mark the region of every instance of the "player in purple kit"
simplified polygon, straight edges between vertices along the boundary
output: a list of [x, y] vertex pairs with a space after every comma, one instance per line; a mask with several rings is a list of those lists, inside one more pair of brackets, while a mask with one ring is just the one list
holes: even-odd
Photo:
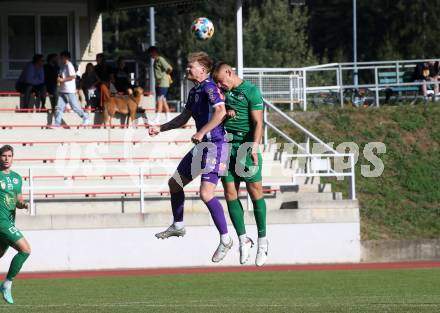
[[157, 238], [165, 239], [174, 236], [184, 236], [186, 232], [184, 227], [183, 216], [185, 195], [182, 188], [201, 174], [200, 197], [207, 207], [220, 234], [220, 243], [212, 258], [212, 262], [220, 262], [231, 248], [233, 243], [228, 231], [222, 205], [215, 196], [215, 189], [219, 179], [219, 172], [226, 167], [225, 163], [228, 156], [228, 147], [225, 137], [225, 132], [222, 122], [226, 114], [224, 96], [210, 77], [209, 73], [213, 63], [206, 53], [198, 52], [188, 55], [187, 78], [197, 84], [189, 92], [187, 103], [183, 112], [178, 116], [169, 122], [158, 126], [150, 126], [149, 133], [153, 137], [161, 132], [181, 127], [186, 124], [192, 116], [195, 120], [197, 132], [192, 136], [191, 140], [196, 146], [184, 156], [177, 168], [176, 172], [168, 181], [171, 197], [171, 203], [174, 221], [165, 231], [156, 234]]

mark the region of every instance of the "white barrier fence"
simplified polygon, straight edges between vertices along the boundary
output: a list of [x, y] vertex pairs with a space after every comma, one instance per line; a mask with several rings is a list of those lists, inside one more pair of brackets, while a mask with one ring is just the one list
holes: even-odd
[[[152, 268], [215, 266], [211, 261], [211, 256], [218, 243], [218, 234], [214, 225], [194, 226], [186, 225], [187, 233], [185, 237], [159, 241], [153, 234], [163, 230], [165, 226], [158, 227], [89, 229], [65, 229], [27, 230], [21, 223], [22, 218], [18, 218], [17, 225], [32, 246], [32, 253], [22, 272], [43, 272], [85, 270]], [[267, 231], [270, 236], [271, 249], [268, 264], [333, 263], [351, 263], [360, 262], [359, 219], [348, 222], [333, 223], [296, 223], [272, 224], [268, 215], [269, 221]], [[234, 247], [222, 262], [223, 266], [239, 265], [238, 244], [234, 238]], [[15, 252], [11, 248], [0, 261], [0, 266], [4, 269], [8, 267]], [[257, 238], [255, 225], [249, 225], [248, 234], [253, 238]], [[250, 265], [252, 265], [255, 258], [256, 249], [252, 249]]]
[[[297, 105], [307, 112], [310, 96], [322, 94], [326, 95], [322, 102], [327, 104], [343, 106], [348, 95], [345, 93], [351, 93], [350, 97], [353, 98], [353, 93], [363, 88], [373, 95], [366, 96], [376, 106], [380, 106], [380, 100], [385, 97], [380, 93], [390, 89], [400, 95], [408, 91], [406, 87], [414, 87], [417, 94], [417, 88], [424, 85], [439, 84], [435, 82], [428, 82], [414, 81], [407, 78], [403, 79], [403, 75], [410, 77], [418, 63], [438, 61], [435, 59], [419, 59], [415, 60], [401, 60], [348, 63], [334, 63], [298, 68], [244, 68], [244, 79], [249, 80], [260, 88], [264, 98], [275, 104], [288, 104], [291, 111]], [[182, 85], [181, 101], [185, 103], [187, 94], [193, 84], [183, 80]], [[356, 74], [360, 80], [358, 84], [353, 84], [353, 78]]]
[[[30, 207], [29, 214], [33, 216], [37, 215], [35, 200], [56, 197], [81, 196], [85, 199], [99, 195], [114, 197], [125, 195], [139, 200], [139, 213], [148, 213], [148, 209], [145, 204], [145, 199], [169, 194], [167, 179], [172, 176], [176, 165], [171, 163], [163, 164], [150, 164], [143, 166], [131, 164], [111, 165], [95, 165], [90, 168], [65, 166], [62, 159], [58, 166], [56, 163], [44, 166], [22, 167], [13, 168], [27, 178], [23, 187], [23, 193], [28, 196]], [[281, 171], [277, 168], [281, 165], [277, 162], [275, 168], [273, 163], [267, 162], [264, 171], [265, 175], [273, 177], [272, 173], [275, 169], [278, 174], [276, 181], [263, 181], [263, 187], [270, 192], [276, 187], [292, 185], [292, 171]], [[164, 177], [152, 181], [148, 181], [157, 176], [149, 171], [155, 166], [166, 167], [167, 171], [159, 174]], [[185, 188], [198, 194], [199, 180], [195, 180]], [[117, 171], [117, 175], [105, 174], [107, 168]], [[251, 201], [248, 195], [247, 208], [251, 209]], [[122, 178], [121, 180], [114, 180], [113, 176]], [[51, 171], [51, 175], [44, 174]]]
[[335, 177], [338, 179], [347, 177], [349, 180], [349, 199], [356, 200], [355, 177], [355, 165], [354, 154], [285, 154], [282, 159], [286, 161], [297, 160], [299, 164], [297, 173], [294, 174], [294, 177]]
[[[297, 169], [303, 172], [293, 174], [298, 177], [349, 177], [350, 181], [349, 186], [349, 195], [352, 200], [356, 199], [355, 182], [355, 167], [354, 154], [348, 154], [340, 153], [327, 144], [284, 112], [268, 101], [264, 99], [264, 109], [263, 116], [264, 126], [263, 135], [265, 147], [269, 145], [269, 129], [283, 138], [287, 141], [287, 145], [284, 145], [283, 150], [288, 152], [283, 157], [293, 158], [303, 160], [303, 167], [301, 161], [297, 165]], [[304, 136], [303, 140], [299, 143], [288, 135], [286, 132], [278, 128], [272, 120], [272, 118], [278, 118], [289, 124]], [[326, 154], [319, 154], [313, 152], [312, 146], [319, 145]], [[294, 147], [299, 153], [291, 153]], [[268, 114], [268, 111], [272, 112], [272, 116]], [[344, 172], [348, 169], [351, 172]], [[348, 158], [348, 162], [343, 161]]]
[[[87, 179], [72, 179], [75, 175], [69, 167], [58, 167], [52, 166], [31, 167], [26, 169], [27, 175], [26, 179], [28, 183], [23, 187], [23, 192], [28, 195], [30, 206], [29, 214], [33, 216], [37, 214], [35, 204], [36, 194], [45, 197], [61, 194], [65, 196], [74, 195], [79, 193], [85, 196], [89, 195], [102, 194], [109, 196], [113, 196], [123, 194], [130, 195], [139, 200], [139, 213], [148, 213], [145, 203], [145, 199], [152, 195], [163, 195], [168, 193], [167, 179], [148, 183], [148, 175], [144, 174], [149, 171], [143, 167], [132, 168], [132, 172], [127, 171], [128, 178], [119, 183], [110, 181], [112, 184], [101, 184], [95, 180], [91, 183], [84, 183], [88, 178], [82, 173], [75, 174]], [[295, 154], [283, 153], [280, 160], [281, 166], [295, 171], [286, 170], [279, 173], [275, 181], [266, 181], [262, 184], [268, 191], [283, 186], [297, 185], [296, 178], [303, 177], [326, 177], [343, 178], [347, 177], [349, 180], [349, 196], [352, 200], [356, 199], [355, 183], [354, 158], [353, 154]], [[51, 184], [41, 184], [39, 180], [34, 179], [34, 173], [39, 170], [44, 173], [49, 170], [58, 170], [61, 172], [67, 172], [70, 174], [61, 179], [56, 180]], [[263, 172], [266, 174], [271, 172], [271, 165], [270, 162]], [[247, 196], [247, 210], [251, 209], [249, 194]], [[89, 172], [88, 177], [95, 177], [93, 173]], [[194, 184], [194, 186], [188, 188], [198, 188], [198, 184]], [[22, 170], [25, 168], [17, 168], [16, 170]], [[133, 171], [137, 169], [137, 176]], [[99, 174], [98, 177], [107, 175]], [[292, 164], [295, 159], [296, 165]], [[94, 170], [100, 171], [99, 167]], [[51, 178], [49, 175], [44, 178]], [[290, 167], [286, 164], [290, 162]], [[79, 170], [75, 166], [74, 170]], [[76, 182], [81, 182], [81, 184], [76, 184]]]

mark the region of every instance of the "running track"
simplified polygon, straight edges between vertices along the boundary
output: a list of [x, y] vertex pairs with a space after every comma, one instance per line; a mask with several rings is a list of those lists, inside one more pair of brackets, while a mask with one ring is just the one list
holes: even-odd
[[440, 268], [440, 261], [434, 261], [432, 262], [413, 262], [391, 263], [364, 263], [342, 264], [283, 265], [268, 265], [260, 268], [255, 266], [236, 266], [220, 267], [216, 266], [210, 267], [163, 268], [149, 269], [133, 269], [111, 270], [89, 271], [50, 272], [24, 273], [19, 275], [19, 279], [55, 279], [70, 278], [74, 279], [88, 277], [106, 277], [129, 276], [169, 275], [182, 274], [207, 273], [223, 273], [246, 272], [270, 272], [293, 271], [311, 271], [344, 270], [375, 270], [398, 269], [413, 269], [436, 268]]

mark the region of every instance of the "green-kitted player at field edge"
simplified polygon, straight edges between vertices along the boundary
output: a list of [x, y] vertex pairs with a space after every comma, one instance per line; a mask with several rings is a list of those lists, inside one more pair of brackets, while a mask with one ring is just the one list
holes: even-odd
[[228, 169], [222, 179], [229, 213], [232, 222], [239, 238], [240, 246], [240, 263], [244, 264], [248, 261], [253, 242], [246, 234], [243, 207], [238, 197], [240, 184], [243, 180], [245, 184], [252, 201], [258, 233], [258, 248], [255, 262], [258, 267], [264, 265], [267, 259], [268, 249], [268, 241], [266, 237], [266, 205], [263, 197], [262, 180], [262, 158], [259, 150], [263, 129], [263, 100], [259, 89], [250, 82], [242, 80], [234, 71], [231, 66], [225, 63], [219, 63], [213, 71], [212, 75], [217, 84], [226, 91], [226, 106], [228, 117], [225, 123], [225, 128], [230, 138], [230, 155]]
[[16, 208], [23, 209], [28, 209], [28, 203], [24, 202], [22, 195], [22, 179], [20, 175], [11, 170], [14, 154], [13, 148], [8, 145], [0, 147], [0, 257], [2, 257], [10, 246], [14, 248], [18, 252], [12, 260], [6, 278], [0, 288], [5, 301], [10, 304], [14, 303], [11, 291], [12, 287], [12, 283], [14, 279], [31, 253], [31, 249], [29, 244], [23, 236], [21, 232], [15, 227], [15, 218]]

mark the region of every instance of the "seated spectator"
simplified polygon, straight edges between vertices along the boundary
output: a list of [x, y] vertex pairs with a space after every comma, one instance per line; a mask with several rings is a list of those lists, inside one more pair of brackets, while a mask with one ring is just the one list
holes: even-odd
[[112, 74], [112, 82], [118, 92], [129, 93], [133, 92], [132, 91], [132, 86], [130, 82], [130, 78], [128, 70], [127, 70], [125, 65], [125, 61], [123, 57], [119, 57], [117, 61], [116, 67], [114, 70]]
[[55, 110], [57, 104], [58, 98], [58, 83], [57, 81], [59, 73], [60, 68], [59, 67], [59, 62], [58, 55], [54, 53], [47, 56], [47, 62], [44, 66], [44, 72], [45, 84], [47, 93], [51, 96], [50, 98], [52, 110]]
[[433, 81], [434, 82], [433, 86], [434, 94], [434, 100], [440, 96], [439, 93], [439, 82], [438, 84], [439, 76], [439, 70], [440, 72], [439, 66], [439, 62], [437, 61], [430, 61], [428, 62], [429, 72], [429, 81]]
[[415, 68], [413, 75], [413, 80], [417, 82], [435, 82], [432, 84], [423, 84], [420, 88], [423, 95], [426, 101], [428, 98], [428, 86], [433, 84], [434, 94], [433, 100], [439, 97], [439, 86], [438, 82], [439, 76], [439, 62], [430, 61], [428, 62], [418, 63]]
[[97, 108], [98, 104], [97, 99], [97, 87], [100, 81], [99, 80], [92, 63], [87, 63], [85, 71], [81, 78], [80, 85], [85, 97], [86, 103], [86, 108]]
[[32, 61], [26, 64], [16, 84], [16, 90], [24, 95], [23, 107], [27, 109], [31, 108], [30, 102], [31, 100], [31, 96], [33, 92], [37, 95], [38, 99], [36, 106], [37, 109], [40, 108], [40, 101], [42, 107], [45, 108], [46, 93], [44, 71], [43, 67], [44, 63], [43, 55], [39, 54], [34, 54]]

